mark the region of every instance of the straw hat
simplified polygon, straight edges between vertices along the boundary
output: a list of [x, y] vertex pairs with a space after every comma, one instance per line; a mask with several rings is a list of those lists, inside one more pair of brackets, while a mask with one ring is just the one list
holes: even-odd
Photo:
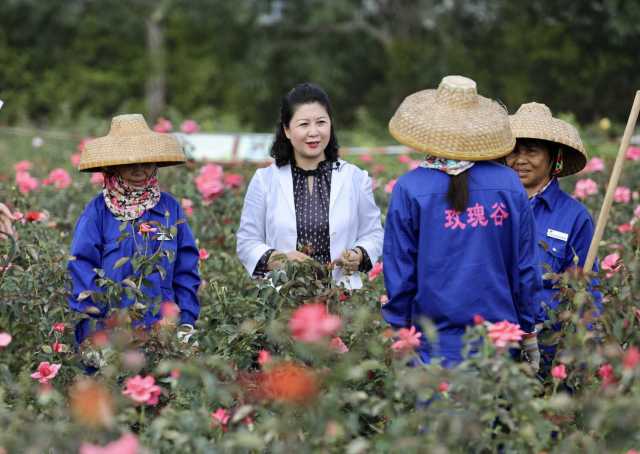
[[107, 135], [88, 142], [85, 150], [82, 154], [78, 170], [85, 171], [93, 171], [103, 167], [139, 163], [156, 163], [160, 166], [176, 165], [186, 160], [181, 146], [175, 137], [168, 134], [156, 133], [149, 128], [144, 118], [141, 114], [118, 115], [112, 119], [111, 127]]
[[389, 129], [392, 136], [401, 143], [414, 149], [436, 156], [451, 159], [477, 161], [497, 159], [510, 153], [514, 149], [515, 139], [510, 129], [507, 110], [496, 102], [477, 94], [476, 84], [473, 80], [460, 76], [446, 76], [442, 80], [437, 90], [423, 90], [408, 96], [399, 107], [389, 123]]
[[577, 130], [574, 126], [562, 120], [553, 117], [550, 109], [544, 104], [533, 102], [521, 105], [515, 115], [510, 116], [510, 122], [512, 130], [516, 138], [541, 139], [562, 145], [564, 165], [562, 170], [557, 176], [561, 177], [577, 173], [585, 167], [587, 160], [586, 152]]

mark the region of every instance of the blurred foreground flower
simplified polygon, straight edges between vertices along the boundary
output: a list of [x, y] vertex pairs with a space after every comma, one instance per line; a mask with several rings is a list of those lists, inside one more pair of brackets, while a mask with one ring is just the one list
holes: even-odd
[[262, 392], [265, 398], [280, 402], [298, 404], [310, 403], [318, 394], [318, 381], [314, 372], [303, 366], [290, 362], [284, 362], [273, 366], [272, 368], [261, 375], [260, 386]]
[[134, 377], [129, 377], [125, 382], [125, 388], [122, 393], [137, 403], [142, 403], [154, 406], [159, 402], [159, 397], [161, 393], [161, 388], [155, 384], [155, 378], [152, 376], [141, 377], [139, 374]]
[[556, 366], [551, 369], [551, 374], [553, 378], [561, 381], [567, 378], [566, 367], [564, 364], [561, 364]]
[[81, 379], [70, 388], [70, 403], [71, 411], [76, 421], [80, 424], [95, 428], [100, 427], [108, 427], [112, 425], [114, 416], [113, 409], [113, 400], [107, 388], [101, 384], [91, 379]]
[[330, 348], [334, 350], [336, 352], [342, 354], [349, 352], [349, 349], [340, 337], [334, 337], [330, 342], [329, 344]]
[[396, 332], [398, 340], [391, 345], [392, 349], [397, 352], [404, 353], [414, 350], [420, 346], [420, 338], [422, 337], [422, 333], [417, 331], [415, 326], [411, 326], [409, 329], [405, 328], [401, 328]]
[[48, 362], [41, 362], [38, 367], [36, 372], [32, 373], [31, 376], [33, 379], [37, 379], [40, 383], [45, 384], [51, 380], [57, 375], [60, 368], [61, 368], [61, 364], [51, 364]]
[[100, 446], [87, 443], [83, 443], [80, 447], [79, 454], [141, 454], [139, 442], [136, 436], [130, 433], [125, 434], [119, 439], [104, 446]]
[[294, 338], [299, 341], [306, 342], [317, 342], [336, 333], [341, 328], [341, 321], [339, 317], [328, 313], [327, 308], [323, 303], [314, 303], [312, 304], [306, 304], [296, 309], [289, 321], [289, 327]]
[[490, 324], [488, 330], [488, 336], [496, 347], [503, 348], [520, 341], [525, 333], [521, 330], [519, 325], [511, 323], [505, 320], [497, 323]]

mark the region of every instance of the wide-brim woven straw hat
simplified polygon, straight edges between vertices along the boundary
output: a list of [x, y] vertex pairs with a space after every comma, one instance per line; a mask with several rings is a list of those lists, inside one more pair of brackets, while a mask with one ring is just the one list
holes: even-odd
[[181, 146], [176, 138], [171, 135], [152, 131], [141, 114], [127, 114], [113, 117], [109, 132], [106, 136], [95, 139], [87, 143], [85, 150], [82, 154], [79, 165], [79, 171], [94, 171], [101, 168], [112, 166], [141, 163], [156, 163], [160, 166], [167, 166], [183, 163], [186, 159]]
[[538, 139], [556, 143], [562, 146], [563, 154], [563, 169], [557, 176], [561, 177], [577, 173], [585, 167], [587, 160], [587, 154], [577, 129], [572, 125], [562, 120], [553, 117], [549, 107], [540, 103], [532, 102], [521, 105], [516, 114], [510, 116], [511, 127], [516, 139]]
[[449, 159], [479, 161], [497, 159], [510, 153], [514, 148], [515, 140], [509, 125], [508, 113], [504, 107], [495, 101], [478, 95], [475, 81], [461, 76], [446, 76], [442, 80], [437, 90], [431, 89], [420, 91], [409, 96], [403, 101], [389, 122], [389, 130], [392, 136], [401, 143], [416, 150], [435, 156]]

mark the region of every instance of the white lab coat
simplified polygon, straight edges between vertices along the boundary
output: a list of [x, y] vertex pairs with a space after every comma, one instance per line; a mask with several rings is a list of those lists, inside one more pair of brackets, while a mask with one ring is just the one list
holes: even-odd
[[[268, 249], [275, 249], [282, 252], [288, 252], [296, 249], [297, 239], [296, 217], [294, 201], [292, 172], [290, 164], [278, 168], [274, 163], [266, 168], [258, 169], [252, 179], [246, 192], [240, 224], [237, 234], [237, 254], [248, 273], [252, 274], [259, 260]], [[329, 213], [330, 253], [332, 261], [337, 259], [345, 249], [361, 246], [366, 250], [372, 262], [376, 262], [382, 251], [383, 231], [380, 218], [380, 211], [374, 200], [371, 179], [366, 172], [353, 165], [342, 160], [333, 165], [331, 184]], [[346, 277], [340, 268], [336, 267], [333, 272], [333, 280], [353, 289], [359, 288], [363, 285], [358, 272]]]

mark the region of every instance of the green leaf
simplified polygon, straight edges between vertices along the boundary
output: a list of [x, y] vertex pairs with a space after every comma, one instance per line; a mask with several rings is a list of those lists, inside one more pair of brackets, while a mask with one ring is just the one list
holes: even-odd
[[122, 257], [116, 261], [113, 267], [113, 269], [117, 269], [120, 268], [126, 264], [130, 259], [130, 257], [126, 256], [124, 257]]
[[92, 291], [88, 290], [86, 290], [81, 292], [80, 293], [77, 298], [78, 301], [82, 301], [92, 296]]

